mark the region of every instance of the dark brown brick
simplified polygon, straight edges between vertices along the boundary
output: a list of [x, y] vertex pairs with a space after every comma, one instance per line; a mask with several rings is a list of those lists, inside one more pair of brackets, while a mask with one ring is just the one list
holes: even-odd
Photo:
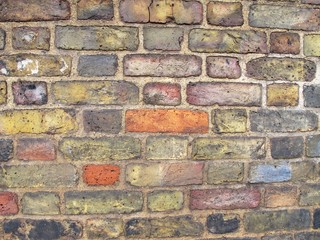
[[270, 35], [270, 50], [272, 53], [289, 54], [299, 54], [300, 50], [300, 38], [299, 34], [295, 33], [281, 32], [272, 32]]

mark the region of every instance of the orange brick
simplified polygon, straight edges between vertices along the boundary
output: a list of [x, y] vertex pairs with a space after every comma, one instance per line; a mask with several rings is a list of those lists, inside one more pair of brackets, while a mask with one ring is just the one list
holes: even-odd
[[166, 133], [164, 132], [181, 133], [207, 133], [209, 128], [208, 124], [208, 113], [201, 111], [180, 110], [166, 109], [144, 109], [140, 110], [127, 110], [125, 119], [127, 132], [159, 132]]
[[89, 185], [112, 185], [119, 180], [120, 170], [121, 169], [117, 166], [113, 165], [87, 165], [83, 167], [83, 176], [84, 182], [88, 184]]
[[0, 192], [0, 215], [10, 215], [17, 214], [18, 212], [18, 207], [17, 202], [18, 204], [18, 198], [16, 194], [15, 193], [7, 192]]
[[297, 201], [297, 196], [296, 198], [297, 193], [297, 189], [296, 187], [286, 186], [282, 186], [280, 187], [271, 187], [266, 189], [265, 192], [265, 206], [269, 208], [293, 206], [295, 205]]

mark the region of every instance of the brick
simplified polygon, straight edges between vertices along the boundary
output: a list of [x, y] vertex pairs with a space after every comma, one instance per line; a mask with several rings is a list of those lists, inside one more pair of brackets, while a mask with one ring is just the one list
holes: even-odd
[[62, 187], [74, 187], [78, 179], [78, 175], [74, 166], [70, 164], [60, 163], [62, 164], [38, 165], [16, 165], [4, 166], [0, 168], [0, 186], [4, 187], [15, 188], [39, 188]]
[[258, 189], [238, 188], [240, 189], [222, 188], [217, 189], [209, 189], [195, 190], [191, 190], [190, 195], [190, 210], [221, 209], [226, 210], [235, 209], [244, 209], [255, 208], [259, 206], [260, 202], [260, 193]]
[[288, 107], [293, 106], [297, 106], [299, 102], [299, 86], [296, 84], [271, 84], [267, 85], [267, 105], [270, 106]]
[[23, 195], [21, 202], [22, 208], [22, 212], [23, 214], [32, 215], [55, 215], [60, 214], [59, 203], [60, 205], [60, 199], [57, 193], [47, 192], [28, 192]]
[[300, 2], [308, 4], [312, 4], [319, 5], [320, 3], [320, 1], [318, 0], [303, 0]]
[[153, 212], [159, 212], [168, 211], [181, 210], [183, 207], [184, 199], [183, 192], [178, 191], [174, 191], [160, 190], [159, 191], [155, 191], [147, 194], [147, 205], [149, 210]]
[[71, 132], [77, 130], [78, 126], [75, 119], [73, 110], [55, 109], [43, 109], [41, 110], [8, 110], [0, 112], [0, 133], [3, 134], [33, 133], [37, 134], [41, 133], [52, 134], [58, 134]]
[[55, 103], [69, 104], [71, 105], [76, 104], [83, 105], [87, 104], [100, 105], [116, 105], [133, 104], [137, 104], [138, 100], [139, 90], [137, 86], [130, 82], [124, 81], [60, 81], [52, 84], [52, 90], [54, 97]]
[[223, 53], [267, 53], [267, 44], [266, 33], [262, 32], [247, 30], [222, 30], [200, 29], [192, 29], [189, 34], [189, 50], [196, 52], [205, 52], [212, 53], [210, 52]]
[[152, 54], [136, 54], [132, 55], [126, 55], [124, 58], [124, 74], [127, 76], [142, 76], [165, 77], [184, 77], [199, 76], [202, 71], [201, 69], [202, 61], [201, 57], [193, 55], [184, 55]]
[[269, 231], [273, 231], [280, 230], [285, 231], [300, 230], [304, 229], [309, 228], [310, 223], [311, 219], [310, 212], [305, 209], [295, 209], [293, 210], [289, 210], [267, 211], [258, 211], [245, 213], [244, 218], [244, 223], [245, 231], [255, 233], [260, 233]]
[[124, 231], [124, 228], [123, 223], [121, 219], [99, 219], [95, 218], [93, 219], [88, 219], [86, 223], [86, 229], [87, 235], [89, 239], [108, 239], [120, 237]]
[[208, 3], [207, 8], [207, 20], [209, 24], [217, 26], [239, 26], [243, 25], [244, 20], [243, 19], [242, 9], [242, 5], [241, 3], [221, 2], [214, 2], [212, 1]]
[[114, 76], [117, 70], [118, 66], [118, 57], [115, 55], [103, 55], [99, 54], [101, 55], [84, 55], [80, 56], [78, 64], [78, 68], [77, 70], [79, 75], [82, 76]]
[[302, 206], [309, 206], [318, 205], [320, 202], [320, 186], [316, 184], [305, 184], [300, 187], [300, 193], [299, 204]]
[[17, 194], [10, 192], [0, 192], [0, 215], [12, 215], [17, 214], [19, 210], [18, 203], [18, 198]]
[[2, 162], [6, 162], [13, 158], [13, 151], [14, 147], [13, 144], [13, 140], [9, 139], [0, 139], [0, 163]]
[[316, 172], [316, 166], [314, 162], [305, 160], [300, 162], [295, 162], [291, 163], [292, 173], [292, 181], [295, 182], [304, 182], [309, 180], [313, 180], [313, 181], [317, 179]]
[[56, 158], [56, 149], [54, 141], [50, 139], [42, 138], [20, 138], [17, 142], [17, 146], [16, 155], [18, 159], [23, 160], [33, 160], [48, 161], [55, 160]]
[[184, 137], [174, 136], [150, 136], [147, 138], [146, 145], [146, 157], [147, 159], [158, 160], [164, 160], [187, 159], [188, 151], [187, 153], [188, 145], [188, 138]]
[[152, 0], [121, 0], [119, 8], [120, 8], [120, 16], [122, 21], [134, 23], [135, 22], [141, 23], [145, 23], [149, 22], [150, 14], [149, 9], [150, 3], [151, 5]]
[[200, 237], [205, 229], [202, 224], [191, 216], [178, 216], [174, 217], [152, 218], [137, 218], [131, 219], [125, 223], [125, 235], [129, 238], [139, 238], [137, 239], [146, 238], [155, 238], [178, 237]]
[[320, 157], [320, 150], [319, 146], [320, 142], [320, 135], [311, 135], [306, 137], [306, 156], [311, 157]]
[[315, 34], [311, 34], [309, 35], [305, 35], [304, 38], [304, 55], [309, 56], [314, 56], [318, 57], [320, 56], [320, 52], [319, 48], [320, 44], [320, 35]]
[[127, 137], [116, 137], [90, 138], [63, 138], [59, 145], [59, 149], [65, 158], [70, 160], [77, 161], [99, 161], [120, 160], [124, 160], [135, 159], [140, 157], [140, 143], [139, 139], [134, 138], [126, 136]]
[[213, 131], [217, 133], [229, 133], [242, 132], [246, 132], [247, 130], [247, 115], [246, 110], [242, 109], [217, 109], [212, 111], [212, 115]]
[[313, 228], [315, 229], [319, 229], [320, 227], [320, 209], [318, 208], [314, 210], [313, 217]]
[[297, 233], [293, 236], [295, 236], [295, 240], [316, 240], [320, 238], [320, 233], [318, 232], [300, 232], [302, 233]]
[[92, 19], [96, 20], [97, 19], [112, 20], [114, 16], [114, 12], [113, 1], [111, 0], [79, 0], [77, 4], [77, 18], [81, 20], [85, 20]]
[[320, 9], [316, 9], [300, 7], [296, 6], [284, 6], [272, 5], [254, 4], [250, 6], [249, 19], [249, 25], [253, 27], [268, 28], [274, 28], [295, 30], [299, 30], [316, 31], [320, 29], [320, 19], [318, 16], [320, 12]]
[[192, 146], [192, 158], [198, 160], [205, 160], [228, 159], [261, 159], [265, 158], [266, 151], [265, 146], [265, 138], [247, 137], [227, 137], [225, 138], [197, 138], [193, 141]]
[[115, 51], [120, 51], [124, 50], [133, 51], [137, 50], [139, 44], [138, 35], [138, 29], [133, 27], [100, 26], [57, 26], [55, 32], [56, 37], [55, 42], [56, 47], [60, 49], [73, 50], [92, 50]]
[[238, 58], [233, 57], [215, 56], [214, 56], [207, 57], [206, 62], [207, 65], [206, 68], [208, 76], [214, 78], [228, 78], [233, 79], [240, 78], [241, 74], [241, 69], [240, 67]]
[[65, 20], [70, 18], [70, 5], [69, 1], [65, 0], [43, 0], [40, 2], [36, 0], [23, 1], [7, 0], [2, 1], [3, 6], [0, 10], [0, 22], [10, 22], [39, 21], [46, 21], [61, 20]]
[[119, 181], [120, 170], [119, 166], [113, 165], [85, 165], [83, 168], [83, 179], [86, 184], [91, 185], [112, 185]]
[[0, 56], [0, 75], [12, 77], [18, 77], [31, 76], [35, 77], [46, 76], [50, 77], [57, 76], [69, 76], [71, 69], [71, 56], [55, 55], [47, 55], [25, 54], [16, 54], [14, 55], [8, 55]]
[[[299, 131], [303, 132], [310, 131], [317, 129], [318, 123], [318, 118], [316, 114], [310, 111], [301, 111], [297, 110], [293, 111], [285, 110], [261, 110], [257, 111], [251, 111], [250, 113], [251, 131], [258, 132], [294, 132]], [[269, 120], [272, 119], [272, 121]]]
[[312, 81], [315, 77], [316, 70], [316, 66], [314, 62], [308, 60], [297, 58], [278, 58], [266, 57], [262, 57], [251, 60], [247, 63], [247, 76], [254, 79], [272, 81], [278, 80], [293, 81]]
[[203, 173], [204, 163], [187, 162], [189, 163], [172, 163], [166, 164], [162, 163], [142, 164], [131, 164], [127, 165], [126, 172], [126, 181], [131, 184], [129, 185], [142, 187], [147, 186], [153, 187], [156, 186], [176, 186], [191, 185], [202, 184]]
[[177, 51], [181, 50], [181, 45], [183, 41], [184, 37], [183, 38], [184, 32], [183, 28], [177, 28], [155, 27], [146, 27], [144, 28], [143, 29], [143, 44], [145, 49], [150, 50], [160, 50], [173, 51]]
[[12, 29], [12, 46], [14, 49], [29, 50], [49, 50], [50, 48], [50, 31], [48, 28], [44, 27], [30, 27], [25, 26], [21, 27], [16, 27]]
[[289, 165], [285, 163], [275, 163], [273, 164], [251, 164], [249, 174], [249, 180], [247, 180], [251, 183], [264, 183], [283, 182], [291, 180], [292, 172], [290, 165]]
[[280, 234], [282, 235], [276, 235], [264, 236], [260, 239], [263, 240], [294, 240], [292, 236], [290, 235], [284, 234]]
[[5, 48], [6, 33], [3, 29], [0, 28], [0, 48], [1, 50]]
[[153, 105], [159, 105], [176, 106], [181, 104], [181, 86], [178, 84], [173, 83], [169, 83], [151, 82], [153, 83], [148, 83], [144, 86], [143, 91], [143, 99], [146, 104]]
[[282, 32], [272, 32], [270, 35], [270, 52], [274, 53], [285, 54], [299, 54], [300, 50], [300, 37], [298, 33]]
[[38, 220], [21, 218], [19, 219], [9, 219], [5, 220], [3, 224], [4, 234], [5, 239], [63, 239], [81, 239], [82, 235], [83, 228], [80, 222], [71, 220], [48, 220], [44, 219]]
[[261, 106], [261, 84], [241, 83], [236, 83], [214, 82], [195, 82], [187, 84], [187, 101], [189, 104], [201, 106], [210, 106], [216, 104], [220, 106]]
[[236, 232], [239, 228], [240, 221], [238, 217], [236, 216], [224, 216], [223, 214], [219, 213], [215, 214], [212, 214], [207, 217], [207, 224], [208, 230], [210, 233], [217, 234], [224, 234], [234, 232]]
[[0, 82], [0, 104], [5, 104], [7, 101], [7, 86], [6, 82]]
[[319, 101], [320, 95], [320, 85], [304, 85], [303, 89], [304, 105], [305, 107], [320, 108], [320, 99]]
[[17, 82], [13, 82], [12, 85], [12, 89], [14, 100], [14, 102], [18, 105], [42, 105], [46, 104], [48, 100], [47, 87], [46, 82], [34, 82], [24, 81], [21, 81]]
[[[198, 111], [175, 109], [140, 109], [138, 110], [127, 110], [125, 115], [126, 129], [127, 132], [150, 132], [173, 133], [204, 133], [208, 132], [208, 114], [202, 111]], [[157, 121], [157, 125], [153, 124]]]
[[297, 189], [296, 187], [288, 186], [282, 186], [280, 187], [269, 187], [265, 189], [264, 199], [265, 207], [272, 208], [293, 206], [297, 204]]
[[271, 138], [271, 153], [272, 157], [276, 159], [287, 158], [291, 159], [292, 158], [301, 158], [304, 152], [304, 141], [303, 137], [278, 137], [276, 138]]
[[75, 215], [82, 214], [111, 214], [109, 213], [121, 214], [137, 212], [142, 210], [143, 200], [142, 194], [140, 192], [132, 191], [117, 191], [114, 190], [110, 191], [83, 191], [79, 192], [73, 191], [66, 192], [64, 195], [65, 203], [65, 208], [66, 214], [71, 214]]
[[83, 113], [83, 122], [84, 128], [86, 132], [103, 132], [107, 133], [116, 134], [120, 132], [122, 127], [121, 128], [122, 118], [122, 114], [121, 110], [85, 110]]
[[229, 162], [210, 162], [208, 166], [207, 175], [207, 183], [210, 184], [224, 184], [229, 183], [242, 182], [244, 177], [244, 163], [236, 162], [231, 162], [227, 161]]

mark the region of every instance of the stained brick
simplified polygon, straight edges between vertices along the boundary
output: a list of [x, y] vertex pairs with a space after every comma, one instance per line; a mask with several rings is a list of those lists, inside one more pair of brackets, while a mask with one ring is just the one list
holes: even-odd
[[251, 183], [263, 183], [282, 182], [288, 181], [291, 179], [292, 175], [292, 171], [290, 165], [286, 163], [276, 163], [272, 164], [251, 164], [249, 172], [249, 177], [248, 181]]
[[83, 113], [83, 120], [84, 130], [87, 132], [103, 132], [107, 133], [116, 134], [120, 132], [122, 127], [121, 125], [122, 123], [122, 114], [121, 110], [85, 110]]
[[115, 55], [83, 55], [79, 57], [78, 68], [78, 74], [81, 76], [114, 76], [117, 70], [118, 66], [118, 57]]
[[211, 56], [207, 58], [206, 62], [207, 66], [206, 68], [208, 76], [214, 78], [226, 78], [235, 79], [240, 77], [241, 75], [241, 69], [240, 67], [238, 58], [233, 57], [215, 56]]
[[304, 105], [305, 107], [320, 108], [320, 85], [306, 85], [303, 87]]
[[49, 50], [50, 48], [50, 31], [48, 28], [42, 27], [29, 27], [26, 26], [22, 27], [17, 27], [12, 29], [12, 45], [14, 49], [33, 50]]
[[240, 221], [238, 217], [236, 215], [235, 217], [229, 216], [224, 216], [223, 214], [219, 213], [215, 214], [212, 214], [208, 216], [207, 220], [207, 224], [208, 230], [210, 233], [217, 234], [224, 234], [234, 232], [236, 232], [239, 228]]
[[119, 166], [113, 165], [87, 165], [83, 167], [83, 178], [85, 183], [89, 185], [112, 185], [119, 181], [120, 170]]
[[151, 82], [153, 83], [148, 83], [144, 86], [143, 91], [143, 99], [146, 104], [155, 105], [162, 105], [175, 106], [180, 105], [181, 101], [181, 87], [179, 84], [169, 83]]
[[288, 234], [289, 235], [285, 234], [280, 234], [278, 235], [263, 236], [261, 239], [262, 240], [294, 240], [292, 236]]
[[124, 228], [123, 223], [121, 219], [99, 219], [95, 218], [93, 219], [88, 219], [86, 223], [86, 229], [87, 235], [89, 239], [100, 239], [98, 238], [107, 239], [111, 239], [116, 238], [121, 236], [124, 231]]
[[55, 215], [60, 214], [59, 203], [60, 205], [60, 199], [57, 193], [47, 192], [28, 192], [23, 195], [21, 202], [23, 215], [24, 214], [31, 215]]
[[305, 35], [304, 38], [304, 54], [307, 56], [320, 56], [319, 45], [320, 47], [320, 35], [318, 34], [312, 34], [308, 35]]
[[274, 53], [287, 54], [299, 54], [300, 50], [300, 38], [299, 34], [295, 33], [279, 32], [272, 32], [270, 35], [270, 52]]
[[231, 133], [242, 132], [246, 132], [247, 128], [247, 115], [246, 110], [242, 109], [228, 109], [226, 110], [222, 109], [212, 110], [212, 123], [214, 124], [213, 131], [219, 133]]
[[81, 20], [93, 19], [97, 19], [112, 20], [114, 15], [114, 11], [113, 2], [112, 0], [79, 0], [77, 4], [77, 18]]
[[0, 82], [0, 104], [5, 104], [7, 101], [7, 86], [6, 82]]
[[267, 105], [270, 106], [288, 107], [293, 106], [297, 106], [299, 102], [299, 86], [296, 84], [271, 84], [267, 85]]
[[2, 162], [6, 162], [13, 158], [13, 151], [14, 147], [13, 144], [13, 140], [9, 139], [0, 139], [0, 163]]
[[320, 202], [320, 185], [314, 184], [305, 184], [301, 186], [300, 191], [300, 195], [299, 204], [302, 206], [309, 206], [318, 205]]
[[271, 138], [271, 153], [272, 157], [276, 159], [287, 158], [297, 158], [302, 157], [302, 156], [304, 152], [304, 141], [303, 137], [280, 137], [276, 138]]
[[19, 210], [18, 205], [18, 197], [15, 193], [9, 192], [0, 192], [0, 215], [12, 215], [17, 214]]
[[297, 233], [293, 236], [295, 236], [295, 240], [318, 240], [320, 237], [320, 233], [316, 232], [300, 232], [302, 233]]
[[299, 182], [304, 181], [304, 182], [309, 180], [313, 181], [317, 179], [316, 167], [315, 162], [303, 160], [305, 161], [295, 162], [294, 162], [290, 164], [292, 169], [292, 181], [295, 182]]
[[165, 191], [160, 190], [159, 191], [155, 191], [150, 193], [148, 193], [147, 200], [147, 205], [149, 210], [154, 212], [158, 212], [169, 211], [178, 210], [182, 209], [184, 201], [184, 197], [183, 192], [177, 191], [171, 191], [163, 190]]
[[313, 228], [315, 229], [319, 229], [320, 227], [320, 209], [318, 208], [314, 210], [313, 219]]
[[279, 187], [267, 187], [265, 190], [264, 198], [265, 206], [270, 208], [285, 207], [292, 206], [296, 205], [297, 201], [297, 188], [292, 186], [283, 186]]
[[38, 82], [18, 81], [20, 82], [16, 82], [12, 83], [12, 90], [14, 98], [14, 102], [19, 105], [41, 105], [46, 104], [48, 100], [47, 87], [46, 82]]
[[210, 162], [208, 166], [207, 175], [207, 183], [210, 184], [222, 184], [240, 182], [243, 180], [244, 176], [244, 163], [237, 162], [233, 162], [227, 161], [229, 162]]
[[306, 156], [311, 157], [320, 157], [320, 148], [318, 147], [320, 143], [320, 135], [310, 135], [312, 136], [307, 136], [306, 141]]
[[22, 138], [18, 140], [16, 154], [18, 159], [23, 160], [40, 160], [47, 161], [54, 160], [56, 157], [56, 149], [54, 141], [50, 139], [40, 138]]
[[227, 2], [214, 2], [212, 1], [208, 3], [207, 8], [207, 19], [209, 24], [219, 26], [241, 26], [244, 22], [243, 18], [242, 9], [242, 5], [243, 4], [234, 2], [235, 3]]
[[0, 48], [1, 50], [4, 49], [6, 44], [5, 45], [6, 36], [6, 32], [4, 30], [0, 28]]

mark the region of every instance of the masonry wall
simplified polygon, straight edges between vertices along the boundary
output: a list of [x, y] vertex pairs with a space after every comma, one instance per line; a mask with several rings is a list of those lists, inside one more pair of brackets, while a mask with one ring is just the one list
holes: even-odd
[[320, 149], [319, 118], [320, 96], [320, 0], [239, 1], [119, 0], [0, 0], [0, 239], [7, 239], [145, 239], [160, 239], [291, 240], [320, 240], [320, 170], [319, 165]]

